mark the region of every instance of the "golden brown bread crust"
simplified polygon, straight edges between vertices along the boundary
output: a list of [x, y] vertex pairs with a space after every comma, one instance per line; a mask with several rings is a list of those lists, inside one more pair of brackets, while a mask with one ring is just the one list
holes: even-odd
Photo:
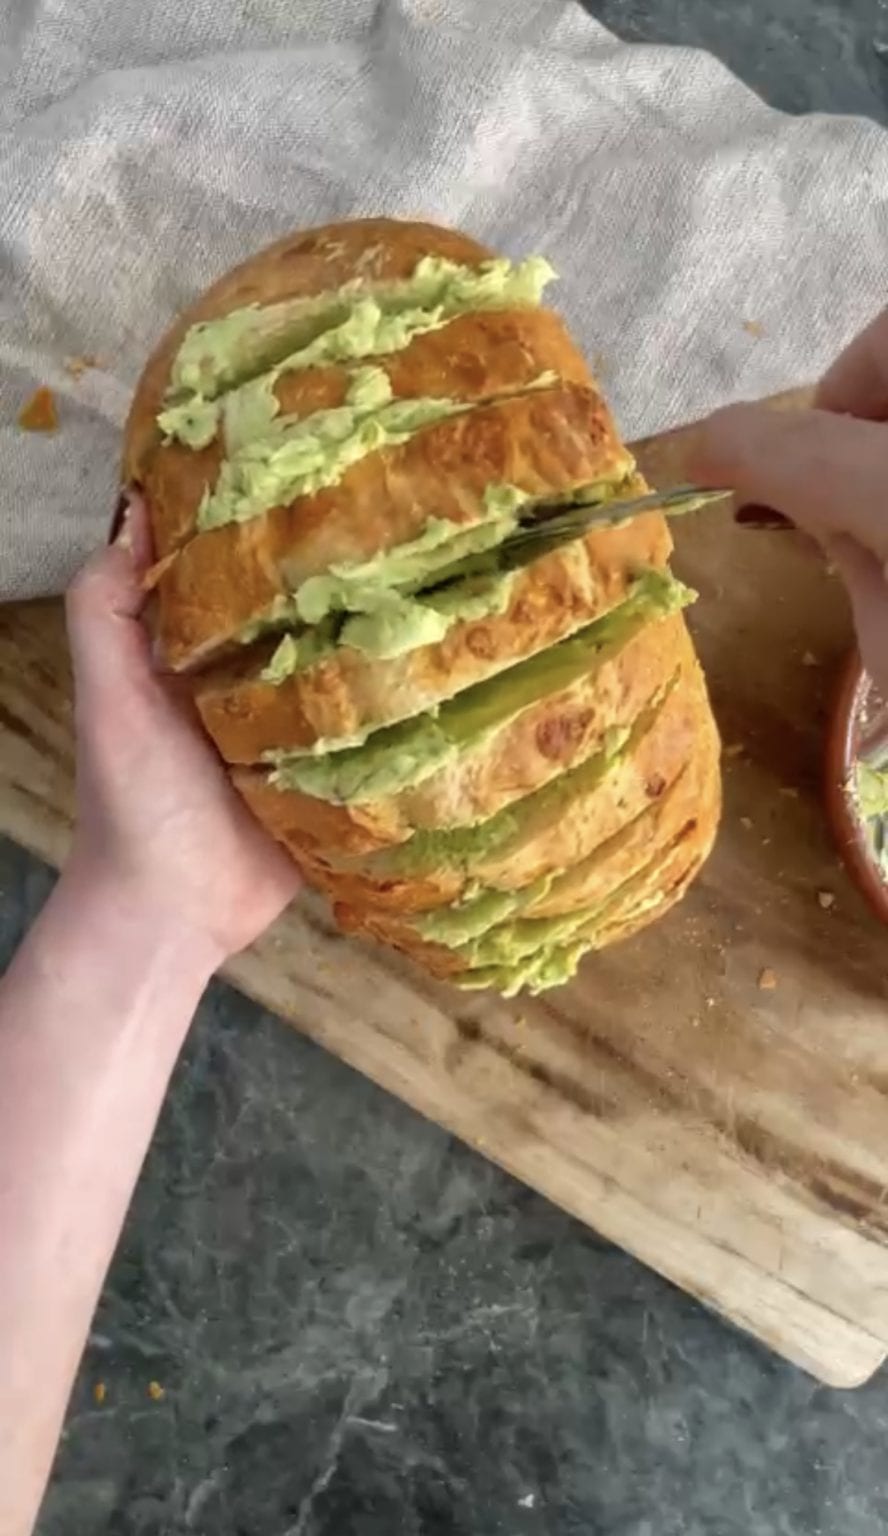
[[[679, 782], [684, 793], [673, 795], [670, 811], [653, 831], [645, 856], [628, 866], [617, 837], [602, 848], [596, 863], [596, 878], [588, 882], [588, 897], [582, 894], [582, 882], [578, 880], [570, 901], [543, 915], [536, 908], [521, 912], [519, 917], [558, 916], [589, 910], [590, 937], [594, 936], [593, 948], [600, 949], [631, 936], [664, 914], [682, 897], [711, 850], [720, 810], [718, 759], [711, 737], [701, 740]], [[401, 950], [438, 979], [451, 979], [470, 970], [470, 955], [424, 939], [415, 929], [372, 912], [335, 903], [334, 914], [343, 931], [370, 937]]]
[[[689, 759], [671, 784], [643, 812], [585, 858], [567, 868], [553, 880], [550, 890], [531, 900], [520, 910], [520, 918], [549, 918], [584, 909], [603, 907], [625, 883], [634, 881], [660, 852], [693, 835], [689, 848], [700, 863], [708, 854], [717, 828], [720, 806], [719, 741], [711, 721], [695, 743]], [[338, 904], [337, 917], [348, 931], [366, 931], [370, 936], [423, 959], [429, 946], [406, 918]], [[622, 921], [623, 907], [621, 903], [608, 918], [608, 931]]]
[[[155, 420], [162, 407], [174, 359], [189, 328], [253, 304], [264, 306], [291, 299], [308, 298], [336, 289], [359, 277], [371, 285], [410, 277], [423, 256], [433, 254], [463, 265], [476, 266], [494, 253], [460, 232], [429, 224], [388, 219], [361, 219], [347, 222], [338, 222], [291, 234], [259, 252], [225, 274], [179, 316], [158, 343], [143, 372], [126, 422], [123, 467], [124, 483], [144, 484], [148, 459], [160, 438]], [[160, 558], [169, 547], [160, 528], [155, 526], [156, 552]]]
[[[176, 669], [185, 670], [222, 655], [239, 628], [266, 613], [275, 597], [331, 563], [364, 559], [415, 537], [432, 515], [465, 527], [484, 517], [483, 493], [490, 484], [509, 482], [542, 497], [627, 470], [631, 462], [561, 323], [545, 311], [504, 310], [467, 314], [373, 365], [386, 367], [395, 397], [422, 393], [480, 402], [489, 394], [523, 387], [551, 368], [564, 382], [559, 387], [500, 401], [424, 429], [412, 442], [353, 466], [339, 486], [248, 523], [190, 537], [197, 498], [219, 472], [220, 444], [195, 454], [174, 444], [160, 448], [156, 420], [179, 345], [190, 326], [252, 303], [264, 305], [331, 292], [359, 276], [371, 284], [408, 278], [428, 253], [475, 266], [492, 254], [460, 234], [425, 225], [367, 219], [290, 236], [225, 276], [172, 327], [154, 353], [136, 394], [127, 428], [124, 477], [148, 485], [158, 557], [173, 553], [159, 576], [160, 639]], [[502, 734], [513, 760], [495, 744], [398, 797], [345, 811], [303, 795], [278, 795], [268, 810], [264, 778], [237, 772], [245, 797], [264, 792], [259, 810], [314, 883], [329, 893], [346, 923], [418, 951], [413, 916], [464, 897], [469, 883], [511, 891], [568, 869], [528, 911], [539, 917], [605, 902], [627, 878], [632, 888], [611, 902], [595, 943], [616, 942], [660, 915], [678, 900], [710, 847], [718, 817], [717, 738], [697, 665], [680, 619], [667, 622], [681, 635], [681, 674], [655, 721], [596, 787], [515, 816], [512, 839], [451, 865], [431, 854], [436, 840], [396, 843], [407, 831], [484, 813], [544, 783], [552, 764], [561, 772], [580, 760], [610, 705], [590, 689], [587, 720], [582, 687], [530, 710]], [[507, 614], [453, 626], [445, 640], [393, 661], [374, 661], [346, 648], [275, 689], [257, 675], [274, 645], [260, 645], [198, 680], [199, 706], [224, 755], [247, 764], [267, 749], [308, 747], [321, 736], [335, 739], [419, 712], [559, 639], [619, 601], [640, 565], [666, 563], [671, 545], [664, 521], [655, 516], [589, 538], [581, 550], [548, 558], [516, 579]], [[282, 374], [275, 388], [283, 414], [301, 415], [341, 403], [349, 375], [340, 367]], [[625, 675], [627, 719], [654, 677], [634, 668]], [[425, 944], [425, 963], [453, 968], [453, 952]], [[662, 850], [643, 881], [633, 878], [650, 849]]]
[[640, 567], [665, 566], [672, 548], [668, 526], [660, 514], [648, 514], [624, 526], [602, 530], [546, 556], [515, 575], [508, 608], [503, 614], [455, 624], [443, 640], [388, 660], [378, 660], [343, 645], [326, 658], [277, 685], [262, 681], [260, 673], [272, 655], [276, 641], [255, 648], [246, 656], [204, 672], [195, 681], [195, 697], [203, 722], [223, 757], [230, 763], [256, 764], [268, 750], [295, 751], [311, 746], [316, 741], [341, 739], [412, 716], [542, 650], [609, 611], [622, 599]]
[[[520, 832], [504, 850], [477, 848], [464, 864], [439, 863], [417, 867], [409, 843], [386, 853], [351, 859], [334, 856], [306, 822], [304, 808], [292, 820], [281, 817], [271, 831], [291, 853], [308, 878], [334, 900], [358, 910], [375, 908], [392, 913], [417, 913], [458, 901], [473, 884], [513, 891], [579, 862], [621, 830], [662, 794], [688, 761], [702, 732], [706, 732], [709, 706], [701, 674], [687, 638], [687, 659], [680, 679], [671, 690], [652, 724], [631, 751], [620, 756], [595, 788], [578, 796], [568, 805], [549, 805], [521, 826]], [[289, 797], [283, 796], [285, 811]]]
[[676, 778], [638, 819], [628, 824], [610, 843], [606, 860], [598, 853], [567, 868], [563, 876], [554, 881], [549, 892], [530, 903], [523, 915], [530, 917], [550, 917], [584, 906], [603, 904], [617, 888], [636, 874], [650, 857], [653, 849], [667, 847], [691, 824], [700, 828], [703, 843], [710, 847], [716, 829], [720, 807], [720, 742], [711, 717], [702, 727], [686, 765]]
[[[417, 336], [404, 351], [366, 360], [389, 376], [394, 398], [443, 398], [470, 403], [532, 386], [542, 376], [553, 371], [563, 382], [589, 387], [588, 369], [558, 316], [545, 309], [470, 312], [455, 319], [442, 329]], [[156, 440], [152, 448], [143, 452], [140, 479], [151, 507], [157, 556], [161, 559], [195, 532], [195, 518], [205, 487], [215, 485], [224, 456], [224, 445], [219, 437], [197, 452], [181, 443]], [[282, 415], [300, 417], [343, 405], [353, 376], [345, 366], [329, 366], [282, 374], [274, 390]]]
[[297, 821], [319, 839], [319, 822], [323, 823], [323, 846], [327, 854], [364, 854], [406, 841], [415, 830], [445, 829], [479, 823], [604, 749], [610, 731], [629, 728], [652, 699], [666, 686], [688, 653], [683, 619], [679, 615], [642, 629], [617, 652], [569, 687], [548, 696], [528, 708], [473, 750], [468, 750], [417, 786], [371, 802], [336, 806], [294, 790], [276, 789], [265, 770], [238, 769], [233, 776], [236, 786], [259, 819], [276, 835], [278, 826], [290, 827]]
[[505, 400], [426, 427], [400, 447], [371, 455], [355, 464], [337, 485], [243, 523], [230, 523], [195, 536], [179, 553], [158, 584], [158, 629], [163, 657], [175, 671], [200, 664], [268, 610], [276, 597], [286, 597], [307, 578], [341, 562], [361, 562], [420, 536], [431, 515], [465, 529], [486, 520], [485, 494], [491, 485], [507, 483], [535, 497], [559, 494], [586, 482], [623, 475], [631, 463], [596, 392], [564, 386]]

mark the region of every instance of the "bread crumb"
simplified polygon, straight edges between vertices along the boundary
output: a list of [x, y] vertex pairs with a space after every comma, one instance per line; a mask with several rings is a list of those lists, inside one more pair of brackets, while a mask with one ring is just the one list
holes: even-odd
[[822, 890], [818, 892], [818, 902], [821, 908], [827, 911], [831, 909], [835, 902], [835, 895], [828, 891]]
[[93, 1387], [93, 1399], [97, 1405], [103, 1404], [107, 1395], [107, 1389], [105, 1381], [97, 1381]]
[[58, 416], [54, 397], [51, 390], [45, 386], [41, 386], [34, 393], [21, 410], [17, 418], [20, 429], [31, 432], [55, 432], [58, 427]]
[[751, 830], [753, 826], [752, 820], [747, 816], [740, 817], [740, 825], [747, 830]]
[[798, 788], [790, 786], [782, 786], [779, 792], [783, 797], [797, 799], [799, 798], [799, 792]]
[[151, 1400], [157, 1402], [162, 1400], [165, 1396], [165, 1389], [159, 1382], [153, 1380], [148, 1383], [147, 1393]]
[[744, 751], [744, 744], [737, 742], [724, 747], [723, 754], [725, 758], [735, 758], [740, 756]]
[[100, 369], [104, 367], [103, 361], [93, 354], [85, 354], [81, 356], [66, 357], [63, 361], [63, 368], [73, 379], [79, 379], [85, 372]]
[[810, 668], [818, 667], [820, 664], [819, 658], [809, 651], [806, 651], [802, 658], [802, 662], [803, 666]]
[[761, 971], [758, 980], [758, 985], [760, 990], [770, 991], [777, 989], [778, 981], [775, 971], [771, 968], [766, 968]]
[[745, 332], [756, 339], [761, 339], [766, 335], [764, 325], [759, 321], [753, 320], [742, 320], [742, 327]]

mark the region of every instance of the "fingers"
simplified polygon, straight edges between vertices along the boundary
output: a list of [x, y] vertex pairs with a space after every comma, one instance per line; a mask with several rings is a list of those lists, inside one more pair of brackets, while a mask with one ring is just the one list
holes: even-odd
[[762, 503], [783, 513], [820, 542], [845, 534], [876, 555], [880, 563], [888, 562], [888, 432], [884, 426], [820, 410], [777, 412], [760, 405], [737, 405], [718, 412], [702, 425], [692, 448], [688, 467], [690, 478], [703, 485], [732, 487], [742, 502]]
[[146, 600], [141, 578], [151, 558], [150, 535], [146, 510], [141, 500], [132, 503], [115, 543], [94, 555], [71, 584], [66, 599], [67, 624], [78, 691], [99, 687], [112, 691], [151, 671], [150, 644], [140, 618]]
[[860, 547], [852, 538], [840, 537], [828, 543], [826, 552], [843, 579], [850, 598], [859, 647], [869, 673], [876, 683], [883, 697], [888, 697], [888, 583], [883, 567], [870, 552]]
[[815, 404], [820, 409], [849, 415], [872, 421], [888, 421], [888, 309], [879, 316], [847, 347], [828, 371], [818, 387]]

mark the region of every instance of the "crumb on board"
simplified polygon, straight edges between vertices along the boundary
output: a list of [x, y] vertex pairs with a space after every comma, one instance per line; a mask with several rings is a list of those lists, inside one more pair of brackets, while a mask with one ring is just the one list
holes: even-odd
[[762, 339], [765, 334], [765, 328], [761, 322], [753, 319], [744, 319], [742, 322], [742, 327], [745, 332], [755, 339]]
[[802, 658], [802, 663], [805, 668], [817, 668], [820, 664], [819, 658], [815, 654], [810, 651], [806, 651]]
[[165, 1389], [157, 1380], [153, 1380], [148, 1383], [147, 1392], [152, 1401], [159, 1402], [165, 1397]]
[[53, 392], [47, 386], [40, 386], [21, 409], [17, 418], [19, 427], [27, 432], [55, 432], [58, 427], [58, 416]]
[[758, 986], [760, 990], [767, 991], [772, 991], [777, 988], [778, 982], [776, 973], [771, 967], [766, 967], [760, 972], [758, 980]]
[[99, 370], [103, 368], [104, 364], [100, 358], [91, 354], [66, 357], [63, 361], [63, 367], [66, 373], [76, 380], [88, 371]]
[[105, 1402], [107, 1394], [107, 1387], [105, 1381], [98, 1381], [94, 1384], [92, 1395], [96, 1404], [100, 1406]]
[[744, 744], [739, 742], [735, 742], [724, 747], [723, 754], [725, 758], [731, 759], [739, 757], [744, 752]]
[[835, 894], [826, 890], [822, 890], [818, 892], [817, 900], [821, 908], [826, 911], [830, 910], [835, 905]]
[[750, 817], [746, 816], [742, 816], [740, 819], [740, 825], [746, 830], [751, 830], [753, 826], [753, 823]]
[[780, 795], [786, 798], [799, 799], [799, 789], [793, 786], [782, 786], [779, 791]]

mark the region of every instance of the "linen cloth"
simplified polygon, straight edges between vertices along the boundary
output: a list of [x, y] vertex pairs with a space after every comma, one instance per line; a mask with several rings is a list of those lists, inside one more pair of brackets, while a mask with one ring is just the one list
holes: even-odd
[[[812, 379], [888, 295], [888, 134], [867, 120], [787, 117], [768, 108], [710, 56], [683, 49], [624, 45], [569, 0], [191, 0], [6, 0], [0, 19], [0, 537], [0, 598], [57, 591], [106, 532], [116, 488], [121, 426], [144, 357], [172, 316], [222, 270], [292, 228], [363, 213], [426, 217], [455, 225], [514, 256], [542, 251], [563, 274], [554, 298], [585, 347], [629, 438], [692, 418], [730, 398], [763, 394]], [[39, 383], [52, 387], [61, 421], [54, 435], [25, 434], [15, 421], [18, 411]], [[64, 360], [93, 354], [103, 365], [73, 378]]]

